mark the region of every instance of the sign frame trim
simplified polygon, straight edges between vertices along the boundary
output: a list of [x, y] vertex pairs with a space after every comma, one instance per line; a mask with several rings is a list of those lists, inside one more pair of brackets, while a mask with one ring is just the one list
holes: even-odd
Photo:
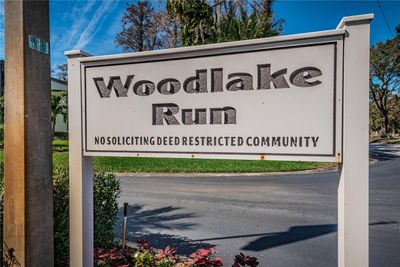
[[[339, 34], [336, 29], [334, 35], [326, 36], [311, 37], [303, 39], [292, 39], [288, 41], [284, 41], [268, 42], [272, 47], [254, 48], [254, 45], [268, 44], [266, 43], [258, 42], [253, 45], [253, 49], [245, 50], [233, 51], [219, 51], [218, 47], [209, 47], [212, 53], [204, 55], [186, 55], [179, 57], [178, 54], [185, 54], [185, 48], [172, 49], [175, 50], [182, 50], [175, 53], [168, 53], [166, 58], [151, 58], [148, 60], [143, 60], [135, 61], [137, 54], [126, 56], [123, 62], [113, 62], [121, 58], [109, 58], [105, 60], [80, 61], [81, 69], [81, 91], [83, 99], [81, 99], [82, 119], [82, 128], [84, 128], [82, 149], [85, 156], [99, 156], [98, 153], [103, 154], [100, 156], [116, 156], [119, 154], [134, 157], [150, 157], [159, 156], [163, 157], [170, 156], [175, 157], [179, 155], [184, 158], [193, 157], [212, 156], [240, 156], [250, 157], [247, 159], [254, 159], [254, 156], [267, 156], [265, 160], [272, 160], [281, 159], [281, 157], [288, 157], [290, 158], [305, 157], [297, 160], [302, 161], [313, 161], [340, 162], [341, 145], [336, 145], [341, 143], [341, 135], [338, 136], [337, 128], [341, 126], [341, 121], [338, 121], [337, 114], [342, 112], [338, 107], [337, 102], [341, 100], [338, 99], [338, 72], [343, 71], [343, 65], [338, 70], [338, 43], [341, 42], [344, 50], [344, 42], [345, 36], [340, 29]], [[86, 78], [86, 68], [105, 67], [119, 65], [130, 65], [154, 62], [162, 62], [174, 60], [182, 60], [196, 58], [212, 57], [236, 54], [243, 54], [257, 52], [289, 49], [323, 45], [333, 45], [334, 52], [333, 81], [333, 129], [332, 153], [326, 154], [287, 153], [250, 152], [252, 153], [238, 152], [213, 152], [171, 151], [145, 151], [127, 150], [123, 151], [107, 150], [89, 150], [87, 147], [87, 111]], [[225, 50], [235, 48], [235, 46], [228, 46], [224, 43], [222, 48]], [[152, 51], [143, 56], [144, 59], [156, 54]], [[307, 40], [305, 43], [297, 44], [290, 44], [290, 42], [302, 41]], [[330, 36], [330, 40], [320, 40], [325, 38]], [[202, 47], [216, 46], [214, 45], [206, 45]], [[250, 40], [248, 46], [252, 47]], [[81, 59], [89, 59], [94, 57], [89, 57]], [[157, 55], [162, 55], [158, 52]], [[280, 45], [282, 43], [288, 43]]]
[[[320, 42], [327, 42], [322, 39], [337, 40], [343, 40], [347, 32], [343, 29], [336, 29], [334, 30], [330, 30], [313, 32], [298, 34], [285, 35], [262, 38], [257, 39], [236, 41], [212, 44], [194, 46], [174, 48], [160, 50], [146, 51], [140, 52], [98, 56], [92, 56], [87, 54], [83, 57], [77, 58], [80, 63], [89, 64], [93, 63], [97, 66], [102, 63], [105, 63], [110, 60], [120, 60], [139, 59], [146, 58], [150, 56], [171, 56], [176, 54], [195, 53], [201, 53], [213, 51], [217, 52], [221, 49], [236, 49], [250, 46], [273, 45], [277, 48], [280, 43], [283, 46], [288, 47], [287, 43], [293, 43], [298, 42], [309, 43], [309, 40], [320, 40]], [[69, 55], [68, 51], [65, 55]], [[75, 52], [74, 49], [71, 53]]]

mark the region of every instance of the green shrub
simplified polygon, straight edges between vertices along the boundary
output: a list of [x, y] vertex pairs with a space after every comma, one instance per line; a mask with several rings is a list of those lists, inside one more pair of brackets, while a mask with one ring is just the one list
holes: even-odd
[[54, 244], [55, 266], [67, 266], [69, 255], [69, 183], [68, 170], [64, 167], [55, 166], [53, 170], [53, 188], [54, 192], [53, 199], [54, 221]]
[[68, 140], [53, 140], [52, 145], [52, 150], [58, 152], [64, 152], [68, 151], [69, 144]]
[[[107, 174], [102, 172], [94, 174], [94, 243], [96, 248], [110, 248], [114, 243], [113, 227], [116, 221], [118, 208], [117, 199], [120, 194], [120, 183], [113, 174]], [[53, 198], [54, 216], [54, 246], [55, 266], [68, 266], [69, 254], [69, 181], [68, 168], [55, 165], [53, 171], [53, 184], [54, 194]], [[2, 251], [3, 207], [3, 165], [1, 162], [0, 167], [0, 251]]]
[[113, 227], [116, 222], [118, 209], [117, 199], [119, 198], [121, 192], [120, 187], [120, 181], [116, 179], [114, 174], [99, 172], [94, 174], [94, 246], [97, 248], [110, 248], [114, 243], [114, 236]]
[[[114, 243], [114, 238], [113, 227], [117, 219], [118, 206], [117, 199], [120, 194], [120, 183], [113, 174], [109, 174], [102, 172], [94, 174], [94, 244], [96, 248], [110, 248]], [[55, 166], [53, 172], [54, 194], [54, 210], [55, 266], [68, 266], [69, 250], [69, 177], [67, 167]]]

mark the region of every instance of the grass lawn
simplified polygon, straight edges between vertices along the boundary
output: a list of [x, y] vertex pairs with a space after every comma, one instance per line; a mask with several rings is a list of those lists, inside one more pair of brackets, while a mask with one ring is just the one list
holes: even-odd
[[54, 140], [53, 143], [53, 151], [61, 152], [65, 152], [68, 151], [68, 140]]
[[[275, 161], [232, 160], [185, 159], [161, 158], [138, 158], [116, 157], [94, 157], [94, 169], [97, 171], [122, 172], [152, 172], [175, 173], [225, 173], [229, 172], [236, 173], [243, 173], [247, 172], [252, 173], [277, 172], [306, 170], [324, 167], [335, 166], [331, 163], [299, 162]], [[55, 140], [53, 143], [53, 162], [54, 166], [60, 165], [63, 166], [68, 166], [68, 141], [62, 140]], [[3, 161], [3, 151], [0, 151], [0, 161]]]
[[[138, 158], [116, 157], [94, 157], [94, 169], [98, 171], [123, 172], [154, 172], [177, 173], [220, 173], [231, 172], [236, 173], [253, 172], [253, 173], [294, 171], [314, 169], [316, 168], [334, 166], [334, 164], [330, 163], [300, 162], [272, 161], [229, 160], [185, 159], [161, 158]], [[54, 165], [62, 165], [66, 166], [68, 163], [68, 152], [54, 152], [53, 157]]]

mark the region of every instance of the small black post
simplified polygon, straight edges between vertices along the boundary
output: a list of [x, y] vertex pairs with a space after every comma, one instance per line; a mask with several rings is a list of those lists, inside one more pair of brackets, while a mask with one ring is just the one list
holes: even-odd
[[125, 248], [126, 240], [126, 228], [127, 222], [128, 208], [128, 204], [126, 201], [124, 204], [124, 216], [123, 233], [122, 246], [123, 250]]

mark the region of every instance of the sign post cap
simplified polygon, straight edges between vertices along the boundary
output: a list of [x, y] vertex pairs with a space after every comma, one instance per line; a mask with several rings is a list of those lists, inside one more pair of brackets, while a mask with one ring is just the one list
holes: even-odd
[[82, 50], [68, 50], [70, 51], [65, 51], [64, 54], [66, 56], [69, 58], [84, 57], [88, 57], [93, 56], [88, 53]]
[[370, 23], [370, 21], [374, 18], [374, 14], [372, 13], [368, 13], [370, 14], [364, 14], [360, 15], [350, 16], [343, 17], [339, 24], [338, 23], [337, 29], [341, 29], [343, 28], [350, 23]]

